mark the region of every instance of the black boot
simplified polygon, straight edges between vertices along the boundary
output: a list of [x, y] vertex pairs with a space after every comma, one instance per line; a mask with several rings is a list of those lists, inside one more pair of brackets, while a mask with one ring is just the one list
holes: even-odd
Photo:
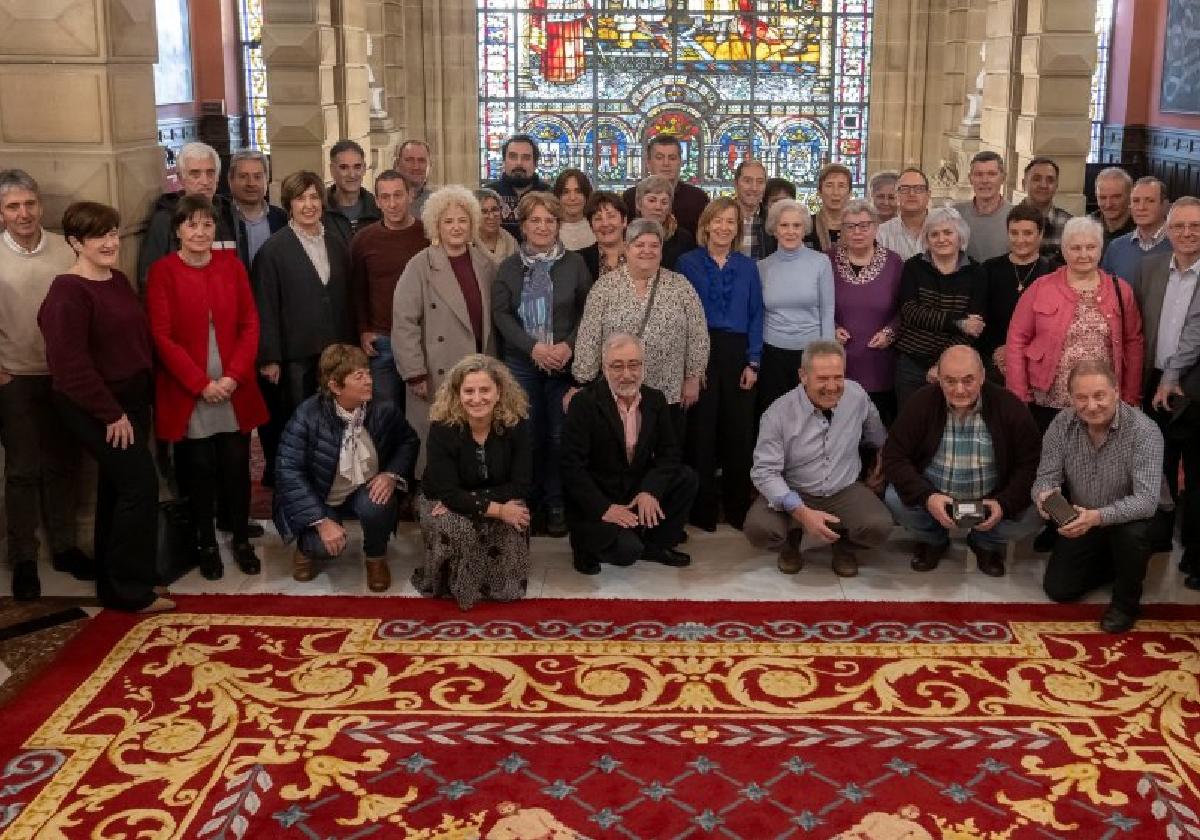
[[13, 568], [12, 583], [12, 590], [13, 598], [18, 601], [35, 601], [42, 595], [36, 561], [23, 561], [15, 564]]

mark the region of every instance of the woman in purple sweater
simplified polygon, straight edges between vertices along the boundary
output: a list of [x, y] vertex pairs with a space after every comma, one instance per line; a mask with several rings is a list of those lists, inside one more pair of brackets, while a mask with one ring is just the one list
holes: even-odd
[[852, 200], [843, 212], [842, 234], [838, 244], [827, 253], [833, 266], [834, 284], [836, 337], [846, 350], [846, 377], [860, 384], [868, 392], [886, 426], [890, 424], [897, 412], [894, 390], [895, 353], [892, 347], [898, 326], [899, 308], [898, 298], [903, 262], [898, 255], [877, 243], [878, 217], [873, 207], [863, 200]]
[[98, 485], [94, 535], [98, 597], [106, 608], [145, 613], [170, 610], [175, 603], [155, 594], [155, 563], [157, 551], [158, 478], [148, 444], [151, 436], [152, 374], [151, 339], [146, 315], [126, 276], [116, 269], [120, 252], [119, 215], [115, 209], [95, 202], [78, 202], [67, 208], [62, 223], [65, 239], [78, 255], [70, 271], [55, 278], [40, 309], [38, 322], [44, 337], [55, 405], [65, 424], [98, 463]]

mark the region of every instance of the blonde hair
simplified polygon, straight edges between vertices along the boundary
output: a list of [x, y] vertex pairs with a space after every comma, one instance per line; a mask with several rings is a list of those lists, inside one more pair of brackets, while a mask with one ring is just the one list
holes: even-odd
[[714, 217], [731, 208], [735, 211], [737, 229], [739, 237], [743, 225], [744, 217], [740, 206], [736, 200], [729, 196], [720, 196], [710, 201], [703, 210], [697, 223], [696, 236], [697, 244], [701, 247], [707, 247], [708, 230]]
[[471, 191], [461, 185], [449, 185], [440, 188], [431, 194], [422, 209], [421, 220], [425, 231], [432, 245], [440, 245], [440, 240], [438, 235], [440, 218], [455, 205], [466, 211], [469, 217], [471, 227], [467, 240], [473, 240], [479, 230], [482, 216], [479, 201]]
[[485, 373], [496, 385], [498, 392], [498, 401], [493, 412], [493, 429], [498, 432], [513, 427], [528, 416], [528, 401], [524, 390], [517, 382], [507, 367], [497, 359], [483, 354], [471, 354], [462, 358], [449, 372], [438, 388], [429, 411], [429, 420], [461, 427], [467, 425], [467, 417], [461, 402], [460, 393], [463, 381], [471, 373]]

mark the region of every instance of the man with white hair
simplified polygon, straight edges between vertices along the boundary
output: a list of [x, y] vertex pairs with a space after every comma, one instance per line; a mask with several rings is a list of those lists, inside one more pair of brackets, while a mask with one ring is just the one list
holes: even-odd
[[602, 352], [602, 375], [572, 397], [563, 432], [561, 471], [575, 569], [582, 574], [599, 574], [602, 562], [624, 567], [641, 559], [679, 568], [690, 564], [689, 556], [673, 548], [682, 540], [684, 526], [699, 486], [695, 471], [682, 463], [680, 446], [664, 394], [644, 384], [644, 348], [639, 337], [617, 332], [605, 341]]
[[183, 187], [182, 192], [162, 194], [152, 209], [138, 254], [137, 279], [139, 291], [144, 291], [149, 268], [157, 260], [179, 249], [180, 243], [171, 222], [178, 200], [185, 195], [202, 195], [212, 202], [217, 212], [217, 228], [212, 250], [236, 249], [236, 237], [232, 211], [226, 198], [216, 193], [221, 169], [221, 160], [215, 149], [205, 143], [193, 142], [182, 147], [176, 158], [178, 175]]

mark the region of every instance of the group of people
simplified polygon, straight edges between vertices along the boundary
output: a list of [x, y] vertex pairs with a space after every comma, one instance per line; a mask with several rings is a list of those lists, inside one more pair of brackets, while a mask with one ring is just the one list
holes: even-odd
[[681, 179], [682, 143], [670, 134], [651, 138], [645, 156], [650, 174], [623, 195], [598, 189], [576, 168], [542, 181], [537, 142], [516, 134], [502, 145], [503, 176], [479, 189], [428, 186], [429, 146], [410, 140], [368, 191], [364, 150], [349, 140], [332, 147], [329, 189], [319, 174], [301, 170], [280, 181], [281, 209], [267, 204], [268, 163], [258, 152], [237, 152], [229, 163], [229, 196], [217, 191], [222, 162], [210, 147], [191, 143], [178, 155], [182, 190], [155, 205], [132, 284], [119, 272], [119, 219], [111, 208], [84, 202], [67, 209], [60, 236], [43, 230], [37, 185], [22, 171], [0, 173], [5, 248], [0, 249], [0, 428], [9, 456], [6, 494], [16, 595], [37, 597], [38, 488], [70, 501], [79, 446], [99, 462], [95, 562], [74, 547], [73, 506], [43, 505], [56, 567], [96, 579], [105, 604], [139, 611], [172, 606], [154, 586], [155, 438], [191, 514], [196, 563], [207, 578], [222, 575], [216, 529], [230, 531], [232, 556], [245, 573], [260, 571], [249, 514], [250, 432], [259, 430], [279, 535], [295, 542], [293, 577], [304, 581], [346, 550], [345, 517], [360, 520], [369, 588], [390, 588], [386, 546], [406, 501], [421, 524], [425, 552], [411, 582], [424, 595], [453, 597], [462, 607], [524, 595], [532, 533], [570, 538], [576, 570], [587, 575], [641, 560], [686, 567], [686, 524], [711, 532], [722, 520], [778, 555], [780, 572], [798, 573], [803, 535], [832, 545], [834, 572], [857, 574], [857, 548], [881, 545], [897, 522], [914, 536], [913, 570], [935, 569], [954, 531], [964, 531], [983, 574], [1004, 575], [1007, 544], [1037, 533], [1036, 548], [1051, 551], [1044, 588], [1054, 600], [1073, 600], [1103, 582], [1116, 581], [1104, 628], [1120, 632], [1136, 620], [1149, 555], [1170, 545], [1173, 527], [1160, 509], [1182, 504], [1185, 583], [1200, 588], [1195, 484], [1200, 345], [1200, 200], [1184, 197], [1169, 205], [1162, 182], [1107, 168], [1097, 179], [1098, 214], [1074, 219], [1054, 204], [1058, 165], [1036, 157], [1023, 170], [1024, 202], [1008, 203], [1003, 158], [983, 151], [971, 163], [972, 201], [932, 209], [928, 179], [917, 167], [874, 177], [865, 200], [852, 198], [853, 172], [836, 162], [820, 169], [816, 214], [757, 160], [740, 162], [730, 195], [713, 198]]

